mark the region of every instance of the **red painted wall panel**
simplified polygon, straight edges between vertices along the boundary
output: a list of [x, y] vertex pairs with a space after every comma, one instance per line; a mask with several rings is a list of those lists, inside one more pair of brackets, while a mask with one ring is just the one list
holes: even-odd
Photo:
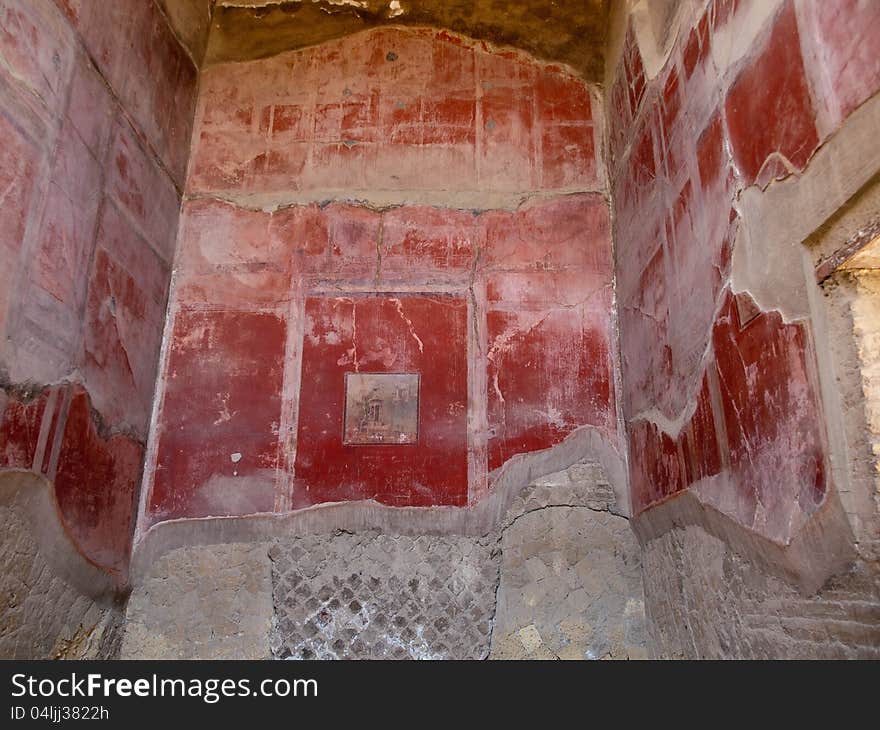
[[28, 470], [43, 476], [52, 483], [62, 525], [85, 558], [115, 576], [120, 585], [124, 584], [127, 574], [137, 495], [144, 448], [138, 440], [122, 433], [108, 433], [106, 427], [95, 422], [88, 393], [82, 386], [65, 384], [46, 388], [36, 393], [13, 391], [8, 394], [0, 393], [0, 467]]
[[[294, 506], [355, 499], [373, 499], [391, 505], [426, 506], [434, 504], [465, 505], [468, 499], [467, 342], [468, 307], [465, 299], [451, 296], [383, 295], [311, 298], [306, 299], [299, 415], [295, 465]], [[420, 374], [418, 437], [417, 444], [391, 445], [344, 445], [342, 440], [345, 399], [345, 372]]]
[[817, 2], [802, 3], [798, 9], [802, 35], [805, 39], [805, 61], [816, 92], [815, 97], [817, 104], [827, 115], [826, 125], [829, 130], [834, 128], [852, 112], [880, 89], [880, 5], [870, 0], [836, 0], [836, 2]]
[[91, 417], [91, 402], [84, 388], [76, 387], [70, 396], [70, 404], [57, 461], [57, 471], [55, 475], [55, 495], [63, 521], [72, 538], [89, 560], [117, 574], [124, 580], [127, 571], [144, 446], [124, 433], [101, 437]]
[[166, 377], [162, 419], [157, 437], [158, 458], [149, 504], [153, 522], [167, 517], [197, 517], [273, 511], [274, 504], [286, 332], [286, 322], [274, 313], [238, 311], [184, 310], [176, 314]]
[[584, 308], [550, 310], [545, 312], [515, 312], [493, 309], [487, 313], [490, 343], [488, 375], [489, 443], [489, 470], [497, 468], [514, 455], [543, 449], [558, 443], [579, 426], [588, 424], [613, 432], [615, 420], [612, 393], [612, 362], [607, 335], [609, 322], [610, 295], [600, 298], [604, 311], [591, 311]]
[[[612, 435], [616, 432], [611, 335], [611, 263], [607, 204], [599, 194], [582, 194], [537, 202], [513, 211], [474, 212], [423, 206], [400, 206], [381, 211], [349, 204], [291, 206], [269, 213], [215, 200], [194, 200], [185, 204], [177, 276], [177, 305], [186, 321], [210, 315], [198, 311], [241, 307], [240, 317], [272, 311], [296, 327], [303, 320], [305, 336], [295, 328], [288, 338], [283, 398], [280, 380], [274, 380], [273, 419], [297, 424], [297, 438], [284, 438], [276, 483], [279, 509], [345, 499], [376, 499], [394, 505], [463, 504], [474, 497], [469, 479], [486, 479], [486, 466], [469, 441], [469, 416], [479, 429], [480, 408], [489, 408], [487, 428], [493, 429], [488, 468], [496, 469], [513, 455], [551, 447], [581, 426], [592, 425]], [[213, 403], [223, 383], [190, 375], [186, 389], [180, 386], [182, 332], [176, 324], [159, 421], [158, 464], [150, 520], [205, 513], [198, 496], [217, 477], [211, 468], [173, 452], [181, 425], [188, 433], [191, 402]], [[357, 369], [363, 372], [422, 372], [424, 425], [419, 446], [343, 446], [342, 437], [344, 373]], [[469, 393], [468, 368], [485, 367], [479, 353], [487, 353], [490, 381], [487, 393]], [[231, 342], [223, 351], [221, 370], [244, 367], [246, 359]], [[240, 481], [243, 493], [264, 481]], [[199, 420], [212, 424], [216, 408]], [[193, 373], [204, 368], [190, 364], [183, 370]], [[271, 391], [260, 382], [260, 399]], [[256, 506], [240, 503], [240, 510], [254, 511]], [[504, 400], [497, 397], [495, 375]]]
[[775, 21], [765, 47], [751, 59], [728, 93], [725, 111], [734, 157], [747, 183], [758, 181], [762, 185], [777, 176], [785, 176], [793, 170], [802, 169], [818, 145], [815, 115], [802, 58], [794, 4], [789, 2]]
[[[281, 318], [287, 327], [282, 380], [257, 385], [260, 403], [273, 392], [272, 408], [280, 429], [274, 509], [282, 510], [337, 500], [374, 499], [393, 505], [466, 504], [485, 495], [488, 473], [518, 453], [549, 448], [583, 425], [616, 434], [612, 371], [610, 234], [607, 200], [595, 191], [603, 185], [594, 120], [600, 109], [595, 90], [566, 70], [509, 50], [500, 51], [444, 31], [388, 27], [246, 64], [228, 63], [203, 73], [191, 172], [182, 217], [172, 316], [190, 318], [205, 308]], [[195, 371], [196, 353], [182, 354], [185, 335], [176, 323], [170, 354], [162, 376], [156, 468], [147, 522], [206, 513], [201, 494], [219, 479], [213, 466], [179, 454], [193, 400], [212, 404], [223, 385], [210, 379], [183, 389], [179, 373]], [[417, 445], [348, 446], [342, 441], [346, 371], [421, 373], [421, 428]], [[558, 194], [536, 196], [516, 209], [458, 209], [468, 190], [480, 196], [515, 191], [529, 199], [535, 190]], [[240, 514], [256, 511], [247, 494], [265, 508], [262, 478], [241, 480]], [[377, 208], [343, 201], [376, 193], [398, 204]], [[487, 365], [504, 389], [505, 407], [493, 387], [482, 389]], [[242, 367], [231, 340], [220, 372]], [[505, 433], [482, 447], [483, 432], [504, 421]], [[435, 205], [411, 204], [413, 196], [440, 201]]]

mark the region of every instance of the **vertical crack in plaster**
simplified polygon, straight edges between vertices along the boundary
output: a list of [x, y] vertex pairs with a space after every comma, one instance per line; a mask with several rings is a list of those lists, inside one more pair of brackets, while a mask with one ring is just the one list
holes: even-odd
[[424, 354], [424, 346], [422, 341], [418, 336], [411, 320], [404, 314], [402, 303], [399, 298], [392, 298], [390, 301], [394, 303], [397, 312], [407, 325], [411, 335], [418, 345], [420, 353]]

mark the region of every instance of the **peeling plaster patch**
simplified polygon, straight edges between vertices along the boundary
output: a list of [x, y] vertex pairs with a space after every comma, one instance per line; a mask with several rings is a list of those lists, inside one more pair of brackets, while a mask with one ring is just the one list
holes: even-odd
[[737, 23], [727, 23], [713, 28], [711, 55], [719, 75], [736, 64], [753, 50], [754, 39], [783, 5], [786, 0], [760, 0], [756, 2], [741, 3], [743, 13], [738, 13]]
[[563, 429], [569, 425], [564, 416], [558, 409], [551, 405], [543, 414], [546, 418], [548, 423]]
[[229, 411], [229, 401], [230, 395], [227, 393], [219, 396], [221, 402], [220, 407], [218, 410], [218, 417], [212, 424], [216, 426], [230, 421], [235, 414]]

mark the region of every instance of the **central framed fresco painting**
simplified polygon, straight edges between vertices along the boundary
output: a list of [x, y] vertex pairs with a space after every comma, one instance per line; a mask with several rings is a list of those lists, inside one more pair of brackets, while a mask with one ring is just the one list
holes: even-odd
[[420, 375], [416, 373], [350, 373], [345, 373], [345, 409], [343, 443], [347, 445], [416, 444], [418, 440], [419, 400]]

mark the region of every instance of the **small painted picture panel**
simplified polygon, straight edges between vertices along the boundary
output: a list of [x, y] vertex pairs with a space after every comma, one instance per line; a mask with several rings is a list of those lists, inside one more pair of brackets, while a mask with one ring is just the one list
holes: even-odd
[[343, 444], [351, 445], [416, 444], [418, 440], [419, 395], [420, 375], [413, 373], [345, 373], [345, 410]]

